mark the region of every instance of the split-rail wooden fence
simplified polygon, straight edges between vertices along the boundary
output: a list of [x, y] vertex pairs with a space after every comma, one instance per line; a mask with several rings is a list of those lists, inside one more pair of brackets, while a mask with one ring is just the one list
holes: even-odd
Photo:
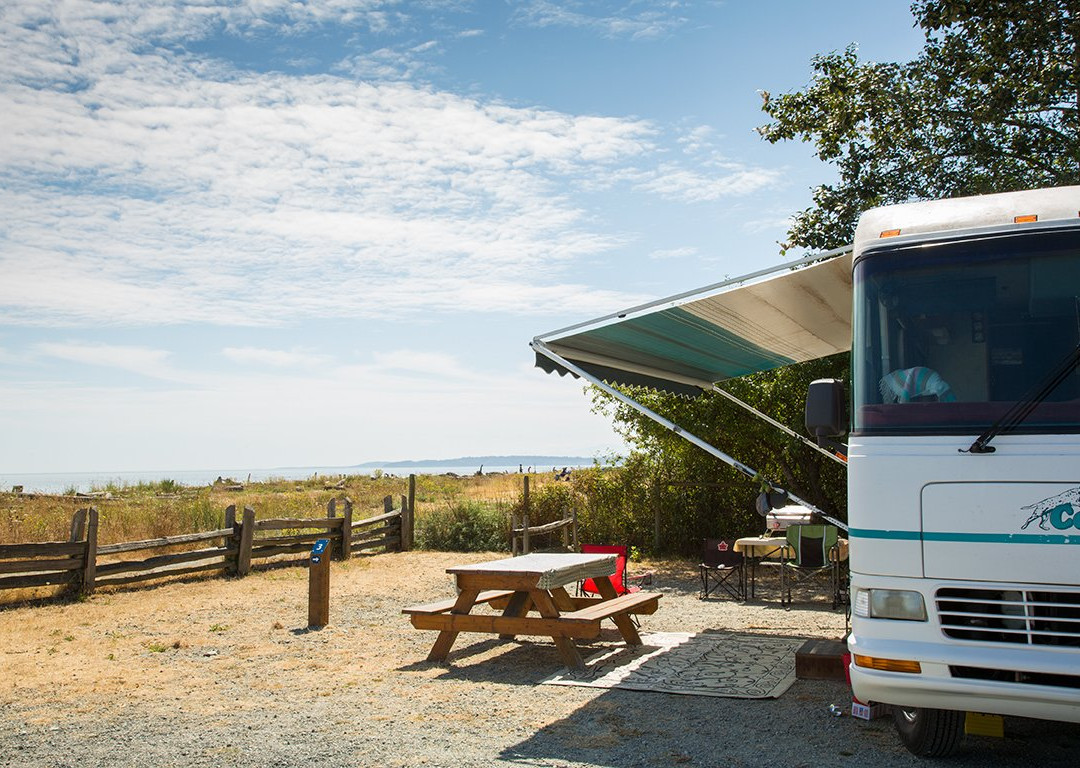
[[[0, 544], [0, 590], [66, 585], [76, 592], [89, 593], [98, 587], [118, 585], [208, 571], [219, 571], [226, 575], [243, 576], [250, 572], [254, 562], [307, 553], [317, 539], [329, 539], [335, 558], [341, 561], [368, 550], [405, 551], [412, 549], [414, 515], [407, 496], [402, 495], [397, 509], [391, 496], [383, 498], [384, 513], [354, 522], [352, 501], [347, 498], [329, 500], [326, 518], [278, 518], [257, 520], [254, 509], [248, 506], [239, 511], [232, 505], [226, 509], [223, 529], [146, 540], [98, 545], [99, 514], [95, 508], [81, 509], [74, 514], [68, 542]], [[129, 553], [140, 553], [134, 560]]]
[[530, 525], [530, 490], [529, 475], [523, 477], [523, 493], [522, 514], [520, 518], [511, 512], [511, 550], [513, 555], [529, 554], [532, 549], [532, 542], [535, 537], [560, 531], [562, 542], [562, 548], [566, 550], [577, 551], [578, 545], [577, 510], [572, 507], [563, 514], [567, 515], [562, 519], [539, 525]]

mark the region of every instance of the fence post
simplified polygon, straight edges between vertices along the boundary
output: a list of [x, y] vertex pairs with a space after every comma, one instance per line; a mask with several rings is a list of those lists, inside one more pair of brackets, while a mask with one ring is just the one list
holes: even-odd
[[[339, 536], [336, 536], [332, 528], [328, 527], [325, 535], [331, 540], [331, 553], [326, 555], [326, 558], [336, 555], [341, 560], [341, 540]], [[336, 498], [331, 498], [327, 504], [327, 520], [335, 520], [337, 516], [336, 503]]]
[[225, 509], [224, 529], [231, 529], [232, 533], [225, 539], [226, 557], [226, 564], [225, 571], [227, 575], [237, 575], [237, 558], [239, 546], [239, 532], [236, 521], [236, 509], [235, 505], [230, 505]]
[[[73, 515], [70, 529], [69, 542], [74, 543], [84, 541], [86, 522], [86, 509], [79, 509]], [[82, 588], [82, 574], [73, 574], [71, 585], [72, 589], [77, 592]], [[83, 563], [85, 570], [85, 551]]]
[[352, 523], [353, 505], [352, 501], [348, 497], [344, 497], [343, 504], [343, 521], [341, 531], [341, 543], [340, 560], [347, 560], [351, 558]]
[[577, 506], [575, 503], [571, 508], [572, 530], [573, 551], [577, 552], [579, 548], [578, 531]]
[[237, 576], [245, 576], [250, 572], [255, 520], [255, 513], [252, 507], [244, 507], [237, 556]]
[[98, 512], [95, 507], [90, 507], [88, 511], [86, 530], [86, 545], [84, 553], [84, 566], [81, 592], [88, 595], [94, 591], [96, 578], [97, 536], [98, 532]]
[[69, 542], [75, 543], [83, 540], [85, 534], [86, 514], [86, 509], [79, 509], [73, 515], [70, 531]]
[[329, 598], [330, 594], [329, 583], [330, 570], [329, 566], [330, 554], [330, 539], [320, 539], [314, 544], [309, 557], [309, 581], [308, 628], [320, 628], [326, 626], [329, 622]]
[[400, 498], [401, 508], [401, 541], [398, 550], [404, 552], [412, 549], [413, 522], [412, 511], [407, 496], [403, 494]]
[[414, 548], [415, 538], [416, 514], [416, 478], [415, 474], [410, 474], [408, 486], [408, 511], [409, 515], [408, 522], [408, 550], [410, 551]]
[[529, 475], [525, 475], [523, 478], [524, 483], [523, 488], [523, 505], [522, 542], [523, 554], [529, 554], [530, 548], [530, 537], [529, 528], [530, 524], [529, 503]]

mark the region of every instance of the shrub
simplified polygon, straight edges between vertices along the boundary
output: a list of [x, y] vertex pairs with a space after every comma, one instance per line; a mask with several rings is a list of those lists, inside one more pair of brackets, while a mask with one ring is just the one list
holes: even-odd
[[472, 500], [456, 500], [441, 508], [425, 510], [416, 523], [416, 540], [420, 548], [430, 550], [467, 552], [472, 551], [503, 551], [507, 549], [509, 538], [509, 527], [506, 512]]
[[[541, 485], [530, 493], [529, 505], [530, 525], [540, 525], [563, 519], [569, 516], [570, 512], [579, 501], [572, 486], [568, 483], [555, 482]], [[520, 517], [523, 513], [524, 503], [524, 496], [520, 494], [512, 512]]]

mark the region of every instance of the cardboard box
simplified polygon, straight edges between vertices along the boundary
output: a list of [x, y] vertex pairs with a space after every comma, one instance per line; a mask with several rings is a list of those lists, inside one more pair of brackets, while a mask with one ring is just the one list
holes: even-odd
[[888, 707], [884, 704], [872, 702], [868, 703], [863, 703], [853, 699], [851, 712], [852, 716], [860, 719], [869, 720], [884, 716], [888, 713]]

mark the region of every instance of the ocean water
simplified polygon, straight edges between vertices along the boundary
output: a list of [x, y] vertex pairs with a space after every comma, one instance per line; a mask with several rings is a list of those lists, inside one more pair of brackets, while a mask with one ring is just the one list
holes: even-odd
[[[25, 493], [57, 494], [71, 492], [87, 492], [103, 489], [110, 484], [120, 487], [171, 480], [185, 486], [202, 486], [212, 484], [217, 478], [230, 479], [241, 483], [270, 480], [306, 480], [314, 477], [335, 478], [345, 475], [374, 475], [379, 469], [372, 467], [283, 467], [270, 469], [208, 469], [204, 470], [50, 473], [0, 473], [0, 490], [9, 491], [16, 486], [22, 486]], [[425, 465], [390, 466], [382, 470], [382, 476], [434, 475], [450, 473], [458, 475], [471, 475], [479, 471], [479, 465], [459, 466]], [[518, 473], [519, 464], [509, 466], [483, 465], [483, 473]], [[551, 466], [532, 467], [535, 472], [551, 472]]]

